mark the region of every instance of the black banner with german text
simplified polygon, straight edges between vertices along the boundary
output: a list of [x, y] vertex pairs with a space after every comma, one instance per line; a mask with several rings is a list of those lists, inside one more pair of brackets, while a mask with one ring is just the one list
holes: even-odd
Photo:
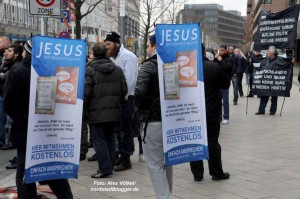
[[294, 5], [282, 11], [274, 13], [263, 11], [260, 14], [258, 23], [258, 27], [257, 31], [254, 36], [254, 50], [259, 50], [268, 49], [268, 47], [273, 45], [280, 49], [293, 49], [296, 47], [297, 27], [300, 5]]
[[263, 96], [283, 96], [290, 97], [291, 79], [292, 75], [291, 71], [292, 67], [290, 62], [284, 61], [282, 58], [278, 57], [274, 61], [267, 58], [262, 60], [258, 63], [254, 63], [253, 83], [252, 87], [254, 95]]

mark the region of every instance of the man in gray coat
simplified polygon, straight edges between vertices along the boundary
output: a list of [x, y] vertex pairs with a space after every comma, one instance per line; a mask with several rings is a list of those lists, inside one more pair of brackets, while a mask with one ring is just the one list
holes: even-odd
[[91, 175], [92, 178], [104, 178], [112, 174], [116, 155], [115, 142], [115, 138], [114, 134], [117, 122], [120, 122], [121, 118], [121, 103], [124, 99], [128, 91], [124, 74], [121, 68], [115, 65], [110, 59], [106, 57], [107, 53], [107, 49], [105, 43], [96, 43], [93, 48], [94, 59], [89, 63], [86, 70], [84, 98], [84, 104], [85, 118], [89, 124], [95, 151], [96, 151], [99, 169], [95, 174]]

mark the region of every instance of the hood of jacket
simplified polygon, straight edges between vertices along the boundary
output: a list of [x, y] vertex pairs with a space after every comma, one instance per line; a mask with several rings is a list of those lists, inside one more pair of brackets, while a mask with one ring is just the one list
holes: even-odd
[[88, 66], [92, 67], [92, 68], [101, 73], [105, 74], [109, 74], [113, 72], [116, 68], [116, 66], [109, 58], [103, 57], [100, 57], [96, 58], [89, 63]]

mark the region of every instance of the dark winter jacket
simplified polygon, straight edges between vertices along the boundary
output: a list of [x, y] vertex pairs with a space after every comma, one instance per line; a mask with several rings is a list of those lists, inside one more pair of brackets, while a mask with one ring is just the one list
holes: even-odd
[[120, 121], [121, 115], [121, 103], [124, 99], [128, 91], [126, 82], [124, 74], [121, 68], [117, 66], [109, 59], [105, 57], [99, 57], [89, 63], [86, 69], [85, 81], [84, 100], [84, 111], [85, 111], [88, 123], [96, 123], [109, 122]]
[[14, 69], [19, 67], [22, 66], [22, 62], [21, 60], [15, 61], [5, 61], [4, 59], [4, 61], [0, 68], [0, 96], [3, 96], [4, 94], [4, 85], [6, 81], [6, 80], [8, 77], [9, 72], [13, 67]]
[[205, 57], [203, 57], [204, 82], [205, 91], [206, 111], [206, 115], [209, 116], [217, 116], [220, 114], [221, 106], [221, 101], [219, 93], [220, 89], [228, 89], [230, 85], [230, 80], [220, 65], [217, 63], [210, 61]]
[[157, 55], [155, 55], [150, 58], [144, 61], [139, 72], [135, 89], [135, 99], [136, 105], [140, 111], [149, 113], [149, 117], [148, 120], [149, 122], [154, 121], [161, 121], [161, 113], [160, 98], [159, 85], [158, 72], [157, 59]]
[[242, 57], [240, 56], [242, 55], [233, 55], [232, 57], [235, 61], [235, 68], [234, 66], [232, 71], [233, 75], [236, 74], [243, 74], [245, 70], [246, 66], [246, 60]]
[[230, 53], [226, 53], [221, 56], [222, 58], [222, 60], [220, 61], [216, 60], [216, 62], [220, 64], [222, 67], [227, 76], [227, 77], [231, 78], [232, 74], [232, 71], [235, 65], [234, 59], [231, 58], [229, 54]]
[[30, 85], [30, 80], [31, 54], [23, 60], [23, 65], [19, 67], [15, 67], [14, 70], [11, 70], [8, 77], [9, 79], [5, 85], [5, 91], [6, 91], [4, 99], [4, 108], [6, 112], [14, 121], [12, 125], [11, 131], [12, 137], [12, 141], [15, 146], [20, 149], [26, 149], [27, 132], [28, 122], [29, 107]]

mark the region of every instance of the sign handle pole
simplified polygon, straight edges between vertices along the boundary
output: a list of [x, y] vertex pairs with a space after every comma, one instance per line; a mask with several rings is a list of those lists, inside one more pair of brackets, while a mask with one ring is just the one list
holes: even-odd
[[71, 22], [71, 39], [74, 39], [75, 37], [74, 33], [75, 23], [73, 22]]
[[[248, 98], [250, 97], [245, 97], [247, 98], [246, 103], [246, 116], [248, 112]], [[249, 95], [250, 89], [250, 82], [249, 82], [247, 91], [247, 95]]]
[[48, 29], [47, 31], [48, 27], [48, 19], [49, 18], [45, 17], [45, 36], [48, 36]]
[[[289, 79], [293, 73], [291, 72], [293, 72], [293, 68], [294, 64], [292, 63], [291, 62], [291, 66], [289, 74]], [[284, 98], [283, 103], [281, 108], [280, 117], [281, 117], [282, 112], [286, 96], [284, 96]], [[292, 60], [293, 60], [295, 53], [295, 49], [293, 49], [292, 52]], [[287, 86], [288, 88], [286, 89], [290, 89], [290, 85], [289, 84], [292, 84], [292, 80], [291, 82], [289, 81], [288, 85]], [[288, 90], [285, 91], [288, 92]]]
[[286, 99], [285, 95], [284, 97], [281, 109], [280, 113], [280, 117], [281, 117], [283, 108], [284, 107], [285, 97]]

